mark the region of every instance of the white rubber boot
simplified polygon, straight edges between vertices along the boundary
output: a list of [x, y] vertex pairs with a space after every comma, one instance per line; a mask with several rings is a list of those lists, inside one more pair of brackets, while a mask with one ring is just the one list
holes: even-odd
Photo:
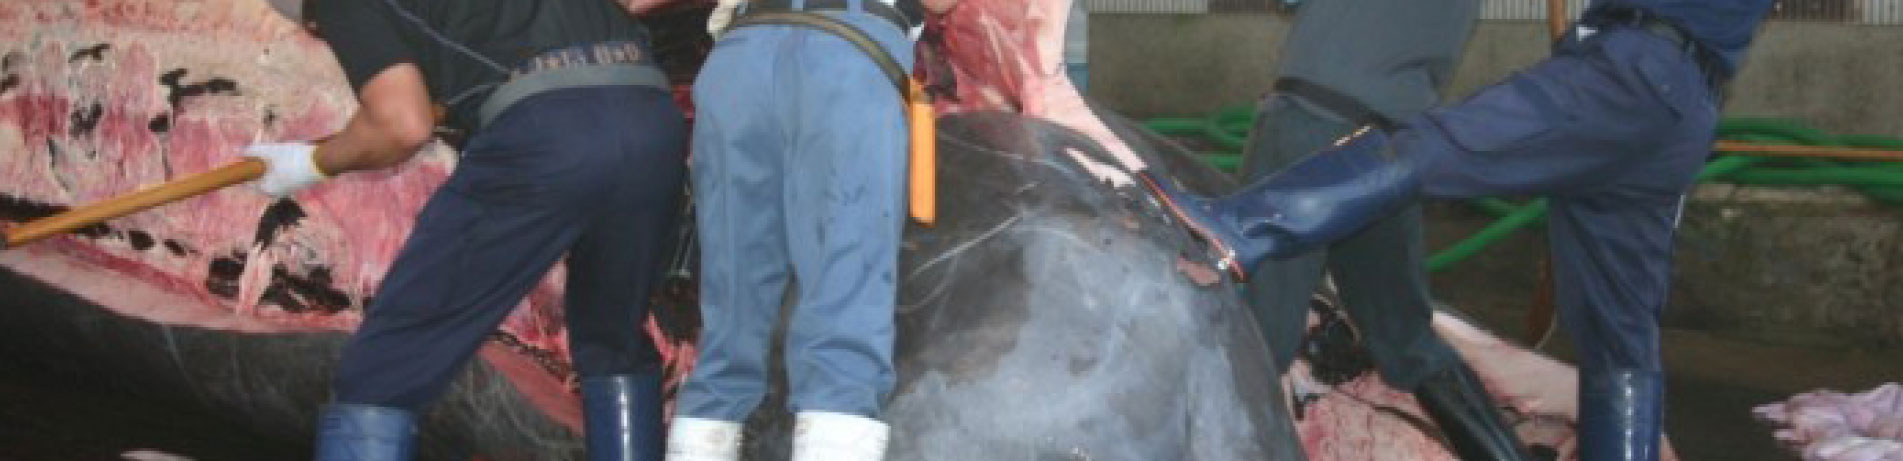
[[792, 461], [884, 461], [887, 446], [889, 427], [884, 423], [875, 419], [850, 414], [830, 412], [800, 412], [796, 416]]
[[739, 422], [687, 417], [676, 417], [671, 424], [667, 443], [666, 456], [667, 461], [738, 461], [742, 434], [742, 426]]

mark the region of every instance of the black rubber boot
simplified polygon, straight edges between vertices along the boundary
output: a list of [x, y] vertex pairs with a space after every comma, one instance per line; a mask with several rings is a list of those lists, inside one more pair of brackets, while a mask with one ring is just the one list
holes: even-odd
[[1443, 432], [1457, 456], [1464, 460], [1531, 460], [1529, 453], [1512, 428], [1505, 424], [1498, 409], [1478, 378], [1464, 363], [1456, 363], [1431, 375], [1416, 388], [1414, 395]]

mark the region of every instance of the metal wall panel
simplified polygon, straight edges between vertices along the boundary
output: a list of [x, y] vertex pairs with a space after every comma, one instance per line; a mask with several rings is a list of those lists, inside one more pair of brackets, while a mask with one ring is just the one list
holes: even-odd
[[[1543, 21], [1547, 16], [1547, 2], [1543, 0], [1483, 0], [1480, 18], [1484, 20], [1536, 20]], [[1567, 4], [1568, 18], [1576, 18], [1586, 3], [1578, 0], [1569, 0]]]
[[[1903, 0], [1780, 0], [1773, 14], [1773, 20], [1883, 25], [1903, 25]], [[1282, 0], [1076, 0], [1084, 3], [1087, 10], [1096, 13], [1202, 14], [1206, 13], [1278, 11], [1283, 8]], [[1547, 15], [1547, 0], [1483, 0], [1481, 20], [1528, 21], [1544, 20]], [[1568, 18], [1576, 18], [1588, 2], [1581, 0], [1569, 0], [1567, 4]]]
[[1095, 13], [1145, 13], [1168, 14], [1195, 14], [1208, 12], [1211, 0], [1075, 0], [1084, 2], [1087, 11]]

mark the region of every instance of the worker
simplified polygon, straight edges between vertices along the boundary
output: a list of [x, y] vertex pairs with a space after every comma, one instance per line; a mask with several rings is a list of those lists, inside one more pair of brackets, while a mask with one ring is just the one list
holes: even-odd
[[1410, 206], [1418, 196], [1465, 197], [1498, 194], [1547, 195], [1553, 212], [1549, 228], [1561, 315], [1579, 351], [1579, 454], [1582, 461], [1653, 460], [1659, 457], [1664, 396], [1658, 325], [1671, 277], [1672, 240], [1685, 194], [1708, 156], [1715, 134], [1719, 86], [1736, 73], [1754, 32], [1771, 7], [1772, 0], [1604, 0], [1591, 5], [1549, 58], [1463, 101], [1401, 120], [1389, 129], [1372, 123], [1224, 197], [1202, 198], [1150, 178], [1173, 211], [1216, 248], [1226, 266], [1249, 270], [1266, 260], [1298, 255], [1367, 230], [1370, 224]]
[[[1515, 460], [1527, 458], [1514, 431], [1502, 419], [1486, 389], [1462, 359], [1430, 326], [1433, 308], [1425, 273], [1419, 270], [1424, 255], [1420, 206], [1410, 205], [1394, 215], [1380, 219], [1362, 231], [1322, 249], [1283, 260], [1268, 260], [1252, 268], [1245, 295], [1264, 331], [1279, 371], [1286, 371], [1301, 347], [1312, 294], [1319, 284], [1325, 267], [1333, 272], [1344, 305], [1385, 382], [1393, 388], [1411, 391], [1462, 459]], [[1388, 126], [1415, 116], [1437, 104], [1471, 32], [1479, 10], [1480, 0], [1417, 1], [1413, 0], [1310, 0], [1302, 2], [1285, 41], [1275, 91], [1263, 101], [1242, 163], [1245, 178], [1262, 178], [1364, 125]]]
[[[746, 3], [727, 0], [708, 21], [718, 40], [696, 80], [692, 172], [701, 244], [700, 300], [703, 322], [695, 369], [680, 389], [667, 444], [670, 461], [735, 460], [740, 452], [741, 424], [756, 408], [768, 389], [771, 343], [789, 278], [799, 283], [786, 320], [783, 354], [794, 422], [791, 459], [798, 461], [870, 461], [884, 458], [889, 429], [880, 419], [883, 403], [897, 380], [892, 361], [898, 254], [905, 209], [908, 135], [902, 95], [893, 84], [911, 69], [913, 44], [924, 15], [919, 0], [756, 0]], [[856, 42], [845, 33], [804, 24], [748, 23], [754, 15], [801, 18], [851, 28], [865, 41]], [[926, 0], [936, 8], [949, 7], [950, 1]]]
[[443, 393], [477, 348], [558, 260], [567, 259], [565, 303], [569, 346], [582, 393], [586, 447], [591, 460], [659, 460], [662, 453], [659, 353], [643, 328], [651, 286], [659, 280], [668, 235], [674, 228], [685, 170], [686, 125], [650, 55], [647, 30], [612, 0], [462, 0], [448, 3], [416, 0], [310, 0], [297, 11], [331, 47], [362, 104], [340, 132], [321, 141], [255, 144], [244, 152], [269, 164], [257, 187], [266, 194], [285, 198], [332, 175], [392, 167], [409, 159], [433, 136], [434, 102], [446, 109], [445, 127], [468, 133], [456, 169], [428, 201], [359, 326], [344, 347], [335, 373], [332, 401], [322, 409], [315, 455], [320, 460], [399, 460], [411, 457], [416, 416]]

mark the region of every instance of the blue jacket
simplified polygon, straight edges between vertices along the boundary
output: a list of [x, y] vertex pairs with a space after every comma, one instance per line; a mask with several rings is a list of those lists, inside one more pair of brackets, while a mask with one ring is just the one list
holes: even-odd
[[1719, 58], [1723, 73], [1730, 75], [1737, 69], [1745, 54], [1756, 30], [1773, 6], [1774, 0], [1602, 0], [1596, 2], [1586, 14], [1589, 19], [1595, 12], [1631, 8], [1645, 10], [1676, 25]]

